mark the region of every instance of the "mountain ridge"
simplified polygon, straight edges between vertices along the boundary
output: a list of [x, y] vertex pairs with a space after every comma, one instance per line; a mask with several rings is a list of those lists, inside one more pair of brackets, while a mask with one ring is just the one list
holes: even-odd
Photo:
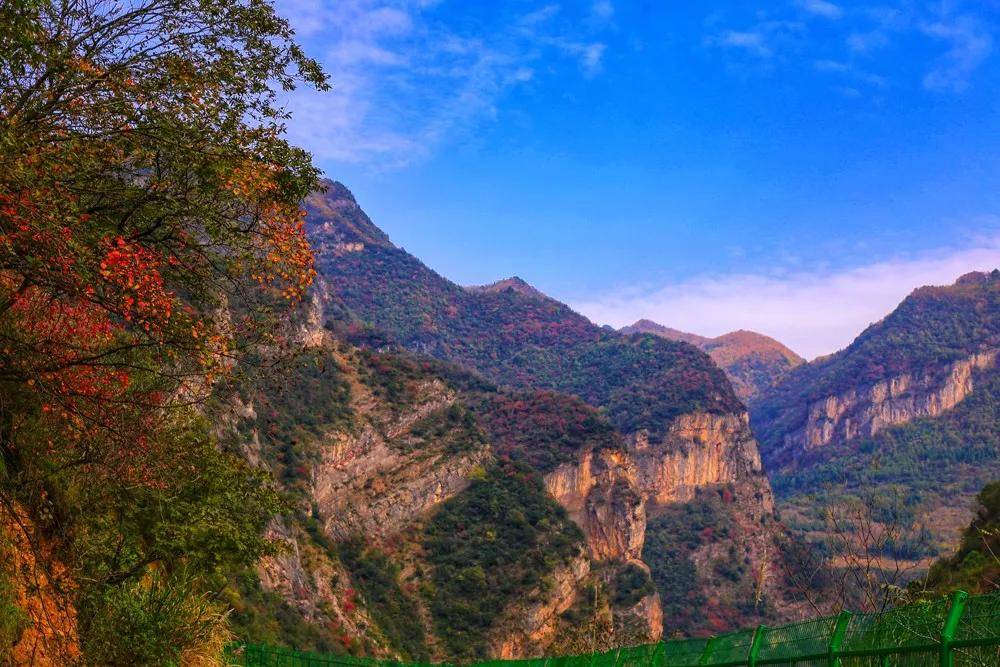
[[712, 338], [677, 330], [646, 319], [642, 319], [618, 330], [625, 333], [648, 333], [668, 339], [687, 342], [703, 350], [725, 371], [740, 398], [748, 402], [794, 367], [804, 363], [804, 359], [775, 339], [757, 332], [740, 329]]

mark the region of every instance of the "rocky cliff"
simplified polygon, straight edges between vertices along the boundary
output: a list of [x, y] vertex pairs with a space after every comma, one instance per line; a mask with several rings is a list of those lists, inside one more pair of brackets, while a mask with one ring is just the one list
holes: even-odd
[[772, 468], [790, 466], [802, 453], [858, 442], [875, 437], [888, 428], [923, 418], [934, 418], [956, 407], [975, 390], [977, 375], [992, 371], [1000, 344], [1000, 272], [967, 274], [951, 286], [918, 288], [891, 313], [861, 333], [848, 348], [799, 367], [750, 404], [754, 427], [761, 441], [764, 458]]
[[830, 504], [858, 497], [904, 494], [908, 501], [904, 527], [908, 555], [915, 560], [954, 548], [961, 527], [970, 519], [974, 490], [1000, 475], [1000, 372], [996, 366], [1000, 345], [1000, 271], [962, 275], [953, 285], [917, 288], [886, 317], [868, 327], [846, 349], [800, 366], [750, 403], [751, 418], [771, 480], [781, 503], [783, 516], [796, 517], [806, 531], [816, 531], [821, 540], [824, 517], [813, 496], [819, 491]]
[[941, 368], [926, 368], [917, 373], [905, 373], [835, 395], [828, 396], [809, 404], [805, 424], [784, 436], [784, 448], [809, 450], [833, 444], [842, 444], [858, 438], [870, 438], [890, 426], [907, 423], [922, 417], [935, 417], [953, 408], [974, 390], [976, 373], [996, 367], [997, 350], [989, 350], [972, 355]]
[[699, 488], [728, 484], [749, 484], [756, 487], [762, 507], [767, 511], [773, 510], [773, 502], [746, 413], [730, 415], [693, 414], [679, 416], [666, 430], [667, 435], [660, 441], [652, 443], [645, 432], [634, 433], [623, 448], [583, 452], [578, 461], [561, 465], [546, 476], [546, 486], [549, 492], [570, 514], [584, 530], [593, 557], [598, 560], [621, 559], [639, 559], [642, 550], [647, 510], [654, 511], [659, 507], [691, 500]]
[[457, 394], [438, 379], [418, 383], [413, 389], [418, 399], [405, 412], [380, 416], [349, 431], [330, 433], [322, 448], [321, 459], [312, 472], [312, 496], [325, 520], [324, 527], [331, 537], [342, 540], [358, 533], [376, 540], [397, 533], [420, 516], [466, 487], [471, 470], [485, 462], [489, 452], [485, 442], [474, 442], [468, 451], [453, 451], [444, 432], [439, 437], [429, 438], [414, 434], [414, 426], [457, 407]]

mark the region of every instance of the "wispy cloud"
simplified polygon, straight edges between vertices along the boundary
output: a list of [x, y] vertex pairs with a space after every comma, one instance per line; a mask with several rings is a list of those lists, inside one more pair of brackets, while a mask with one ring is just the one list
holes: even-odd
[[832, 352], [844, 347], [868, 325], [882, 318], [916, 287], [931, 284], [950, 284], [961, 275], [974, 270], [990, 270], [1000, 267], [1000, 236], [982, 239], [967, 247], [943, 250], [923, 256], [898, 258], [845, 269], [809, 271], [793, 271], [783, 275], [749, 273], [696, 278], [655, 288], [639, 287], [625, 289], [573, 304], [574, 308], [599, 323], [620, 327], [641, 318], [647, 318], [678, 329], [713, 336], [740, 328], [754, 330], [773, 336], [808, 358]]
[[739, 49], [759, 57], [766, 57], [772, 55], [773, 50], [767, 43], [765, 35], [759, 31], [745, 31], [727, 30], [709, 39], [709, 43], [723, 47]]
[[800, 8], [809, 13], [818, 16], [830, 19], [838, 19], [842, 17], [844, 12], [840, 6], [832, 2], [825, 0], [798, 0], [797, 4]]
[[776, 54], [779, 49], [786, 47], [800, 34], [804, 27], [801, 22], [788, 20], [762, 20], [745, 29], [724, 29], [707, 36], [704, 41], [706, 45], [751, 55], [757, 58], [766, 59]]
[[[831, 81], [831, 89], [851, 91], [860, 96], [866, 86], [886, 87], [891, 81], [885, 73], [872, 73], [881, 63], [874, 56], [888, 47], [903, 45], [914, 54], [913, 64], [922, 75], [911, 82], [931, 92], [960, 93], [967, 88], [975, 72], [994, 54], [995, 33], [1000, 27], [995, 20], [986, 20], [999, 7], [993, 2], [979, 3], [968, 0], [920, 3], [909, 0], [888, 0], [868, 6], [843, 5], [827, 0], [791, 0], [790, 4], [775, 3], [766, 10], [758, 10], [745, 17], [743, 23], [732, 19], [725, 25], [716, 20], [705, 22], [711, 31], [703, 40], [707, 46], [723, 47], [735, 57], [742, 54], [747, 60], [773, 59], [793, 67], [802, 60], [813, 62], [816, 72], [854, 76], [855, 82]], [[772, 26], [794, 25], [801, 38], [780, 40]], [[842, 63], [844, 68], [816, 66], [817, 63]], [[762, 72], [777, 72], [777, 68], [765, 68]], [[900, 79], [892, 84], [911, 85]]]
[[922, 26], [923, 33], [931, 37], [946, 42], [949, 46], [948, 50], [923, 79], [924, 86], [930, 90], [942, 92], [961, 92], [967, 87], [971, 74], [993, 53], [993, 39], [991, 35], [979, 21], [972, 16], [964, 15], [950, 20], [946, 18]]
[[296, 91], [285, 101], [292, 114], [288, 135], [295, 142], [309, 147], [319, 159], [366, 164], [381, 169], [400, 167], [425, 158], [446, 143], [461, 138], [498, 115], [502, 98], [514, 87], [526, 85], [537, 77], [539, 63], [559, 58], [575, 64], [582, 76], [591, 77], [601, 73], [606, 46], [597, 33], [614, 17], [611, 2], [595, 2], [587, 16], [573, 22], [555, 3], [475, 29], [459, 30], [437, 18], [434, 0], [278, 0], [278, 11], [287, 17], [312, 54], [320, 58], [334, 85], [331, 92]]

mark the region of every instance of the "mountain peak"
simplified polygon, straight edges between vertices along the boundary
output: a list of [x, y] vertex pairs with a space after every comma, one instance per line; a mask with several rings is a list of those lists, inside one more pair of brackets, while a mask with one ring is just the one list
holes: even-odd
[[476, 293], [499, 293], [508, 290], [529, 297], [548, 300], [550, 298], [518, 276], [511, 276], [511, 277], [500, 280], [490, 284], [479, 286], [471, 286], [466, 288], [468, 291]]
[[712, 339], [705, 337], [671, 328], [648, 319], [640, 319], [631, 325], [621, 328], [620, 332], [626, 334], [642, 333], [653, 334], [671, 340], [686, 342], [699, 347], [709, 342]]
[[640, 319], [632, 325], [622, 328], [621, 333], [648, 333], [672, 340], [687, 342], [703, 350], [725, 371], [741, 399], [749, 400], [793, 367], [805, 361], [791, 350], [776, 340], [760, 333], [742, 329], [724, 334], [715, 338], [710, 338], [684, 332], [664, 326], [647, 319]]
[[329, 246], [338, 249], [359, 244], [386, 247], [393, 247], [388, 235], [376, 226], [360, 207], [351, 191], [342, 183], [328, 179], [322, 179], [320, 188], [307, 196], [303, 204], [306, 215], [305, 223], [310, 237], [317, 249], [321, 251]]

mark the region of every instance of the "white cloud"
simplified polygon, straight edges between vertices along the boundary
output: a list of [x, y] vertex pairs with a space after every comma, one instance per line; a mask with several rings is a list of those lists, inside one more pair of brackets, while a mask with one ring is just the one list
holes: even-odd
[[717, 46], [740, 50], [758, 57], [768, 57], [773, 54], [773, 50], [767, 43], [766, 37], [762, 32], [754, 31], [746, 31], [728, 30], [707, 39], [707, 43]]
[[[440, 21], [433, 12], [435, 0], [278, 0], [278, 12], [287, 17], [310, 53], [321, 61], [334, 86], [330, 92], [297, 91], [287, 96], [286, 107], [292, 114], [288, 129], [290, 140], [309, 149], [321, 160], [367, 164], [380, 169], [396, 168], [424, 159], [447, 142], [471, 133], [481, 124], [497, 116], [500, 101], [510, 89], [534, 80], [541, 60], [552, 54], [577, 64], [584, 77], [600, 74], [606, 45], [594, 36], [601, 26], [587, 28], [576, 25], [553, 3], [499, 24], [459, 30]], [[610, 19], [614, 9], [609, 2], [597, 2], [580, 22], [589, 24], [593, 15]]]
[[993, 38], [980, 23], [970, 16], [962, 16], [952, 19], [948, 19], [926, 24], [922, 28], [923, 32], [929, 36], [947, 42], [949, 49], [932, 70], [927, 73], [923, 82], [927, 89], [940, 92], [961, 92], [967, 87], [970, 76], [993, 52]]
[[884, 77], [861, 70], [851, 63], [832, 60], [818, 60], [813, 63], [815, 69], [820, 72], [837, 75], [845, 78], [852, 79], [853, 81], [875, 87], [885, 87], [887, 83]]
[[[991, 18], [991, 7], [996, 4], [962, 0], [920, 3], [909, 0], [887, 0], [877, 5], [845, 8], [829, 0], [795, 0], [788, 4], [773, 6], [744, 15], [744, 23], [722, 25], [718, 12], [710, 15], [705, 23], [713, 32], [703, 40], [707, 46], [723, 47], [735, 54], [759, 60], [765, 57], [786, 66], [812, 62], [817, 70], [823, 70], [823, 63], [855, 63], [865, 57], [869, 69], [881, 64], [871, 56], [891, 45], [912, 50], [914, 64], [924, 76], [905, 85], [921, 83], [925, 89], [935, 92], [960, 93], [967, 87], [973, 74], [993, 53], [997, 22]], [[855, 64], [850, 71], [856, 82], [884, 88], [890, 83], [883, 75], [862, 72]], [[945, 44], [945, 51], [939, 56], [928, 55], [927, 45]], [[775, 66], [759, 70], [768, 74], [781, 71]], [[864, 86], [847, 86], [860, 94]], [[834, 89], [844, 89], [844, 84], [834, 83]], [[830, 19], [844, 19], [834, 23]]]
[[714, 277], [699, 277], [653, 289], [639, 287], [622, 290], [572, 304], [574, 308], [598, 323], [621, 327], [643, 317], [671, 327], [713, 337], [737, 329], [750, 329], [773, 336], [807, 358], [833, 352], [846, 346], [867, 326], [885, 316], [916, 287], [931, 284], [950, 284], [961, 275], [974, 270], [990, 270], [1000, 267], [1000, 236], [982, 240], [973, 247], [945, 250], [932, 255], [895, 259], [852, 268], [821, 271], [792, 271], [785, 274], [737, 274]]
[[604, 21], [608, 21], [612, 19], [614, 15], [614, 7], [610, 0], [595, 0], [591, 5], [591, 15], [596, 19]]
[[826, 0], [800, 0], [796, 3], [800, 8], [814, 15], [830, 19], [838, 19], [843, 15], [843, 11], [840, 6]]
[[846, 39], [847, 46], [852, 53], [862, 54], [871, 52], [888, 44], [888, 36], [881, 30], [874, 30], [863, 32], [851, 32]]

